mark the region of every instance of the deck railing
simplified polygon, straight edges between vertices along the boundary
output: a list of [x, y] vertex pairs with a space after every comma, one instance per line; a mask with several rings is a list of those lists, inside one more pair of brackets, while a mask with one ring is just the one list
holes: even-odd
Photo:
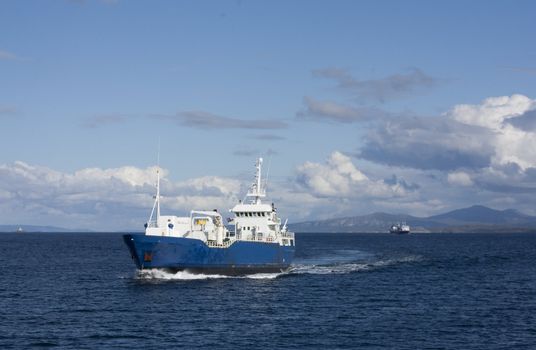
[[294, 239], [294, 233], [292, 232], [281, 232], [281, 236], [284, 238], [287, 238]]
[[[227, 248], [233, 244], [236, 240], [245, 241], [252, 241], [267, 242], [271, 243], [277, 241], [273, 235], [264, 236], [266, 235], [257, 235], [249, 234], [244, 236], [240, 233], [236, 235], [236, 239], [228, 240], [224, 241], [220, 244], [213, 240], [207, 240], [206, 242], [207, 246], [217, 248]], [[294, 233], [290, 232], [280, 232], [281, 237], [287, 239], [294, 239]]]
[[207, 239], [206, 243], [209, 247], [218, 248], [227, 248], [233, 244], [231, 243], [235, 242], [230, 240], [225, 241], [224, 240], [222, 244], [218, 244], [216, 241], [208, 240]]

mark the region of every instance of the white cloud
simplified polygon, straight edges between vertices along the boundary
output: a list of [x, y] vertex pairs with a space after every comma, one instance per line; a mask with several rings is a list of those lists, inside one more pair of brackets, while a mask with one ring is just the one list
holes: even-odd
[[[529, 213], [533, 205], [532, 197], [536, 191], [536, 129], [534, 121], [536, 117], [536, 100], [523, 95], [516, 94], [511, 96], [490, 97], [476, 104], [462, 104], [454, 106], [450, 111], [435, 117], [407, 117], [393, 118], [372, 126], [359, 152], [360, 156], [383, 168], [384, 172], [397, 166], [397, 175], [401, 170], [413, 172], [412, 176], [405, 178], [420, 185], [420, 202], [425, 203], [433, 198], [441, 199], [444, 209], [451, 209], [481, 203], [497, 207], [495, 200], [507, 196], [516, 204], [507, 204]], [[376, 199], [374, 203], [383, 207], [389, 206]], [[414, 206], [415, 211], [423, 211]], [[390, 203], [399, 203], [393, 199]]]
[[524, 170], [528, 168], [536, 166], [536, 133], [531, 130], [525, 130], [514, 127], [508, 120], [514, 118], [536, 109], [536, 101], [525, 96], [517, 94], [510, 96], [492, 97], [486, 99], [477, 105], [469, 105], [465, 104], [456, 106], [445, 116], [465, 124], [484, 127], [494, 132], [493, 147], [494, 145], [494, 155], [491, 162], [496, 165], [504, 165], [510, 163], [515, 163]]
[[[88, 168], [77, 171], [71, 175], [64, 175], [67, 181], [74, 183], [72, 184], [96, 182], [104, 183], [109, 182], [115, 179], [120, 181], [130, 186], [136, 186], [151, 185], [155, 183], [155, 176], [157, 169], [156, 167], [151, 167], [144, 169], [142, 169], [130, 166], [125, 166], [126, 167], [108, 169], [94, 168]], [[167, 176], [167, 170], [162, 170], [162, 177]]]
[[[0, 203], [0, 223], [17, 223], [60, 226], [71, 228], [88, 228], [96, 230], [112, 230], [142, 227], [152, 206], [156, 173], [156, 167], [139, 168], [130, 166], [106, 169], [96, 168], [88, 168], [69, 173], [60, 172], [46, 167], [31, 165], [19, 161], [11, 164], [0, 165], [0, 198], [6, 199]], [[161, 172], [162, 180], [162, 213], [184, 214], [193, 209], [226, 209], [237, 200], [241, 185], [238, 180], [212, 176], [174, 182], [166, 178], [167, 172], [164, 168]]]
[[536, 107], [535, 101], [523, 95], [515, 94], [511, 96], [490, 97], [484, 100], [478, 105], [461, 104], [454, 107], [447, 115], [448, 117], [465, 124], [480, 126], [500, 131], [506, 119], [521, 115], [527, 111]]
[[396, 183], [390, 186], [381, 180], [377, 181], [369, 179], [366, 175], [356, 168], [349, 157], [335, 150], [330, 156], [324, 164], [307, 162], [298, 167], [297, 171], [298, 175], [297, 179], [298, 183], [314, 194], [320, 197], [337, 197], [346, 198], [369, 197], [379, 197], [403, 195], [406, 191], [400, 184]]
[[421, 169], [433, 169], [453, 171], [463, 168], [480, 169], [501, 167], [513, 163], [520, 167], [522, 171], [536, 166], [536, 133], [531, 123], [532, 114], [536, 107], [536, 100], [521, 95], [485, 98], [480, 104], [471, 105], [465, 104], [455, 106], [448, 112], [440, 116], [426, 118], [420, 117], [392, 119], [374, 127], [369, 133], [361, 150], [361, 156], [372, 161], [392, 165], [399, 165]]
[[455, 172], [449, 173], [447, 179], [450, 184], [464, 186], [469, 186], [473, 185], [473, 182], [469, 174], [466, 173], [462, 171], [457, 171], [459, 172]]

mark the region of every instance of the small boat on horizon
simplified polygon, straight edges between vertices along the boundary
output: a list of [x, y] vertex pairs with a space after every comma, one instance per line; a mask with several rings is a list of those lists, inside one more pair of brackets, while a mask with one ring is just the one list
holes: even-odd
[[404, 222], [402, 223], [397, 223], [392, 225], [389, 230], [390, 233], [401, 234], [409, 234], [410, 232], [410, 226]]

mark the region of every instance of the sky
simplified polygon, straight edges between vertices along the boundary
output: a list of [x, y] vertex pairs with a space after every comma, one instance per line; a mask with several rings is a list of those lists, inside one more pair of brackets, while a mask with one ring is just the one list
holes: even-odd
[[293, 222], [385, 212], [426, 216], [477, 204], [536, 215], [536, 26], [534, 1], [208, 1], [44, 0], [40, 1], [0, 1], [0, 224], [32, 224], [96, 230], [141, 230], [150, 213], [155, 187], [158, 152], [162, 176], [162, 214], [187, 215], [191, 209], [228, 209], [243, 197], [253, 179], [255, 159], [262, 155], [268, 176], [268, 199], [275, 202], [281, 216]]

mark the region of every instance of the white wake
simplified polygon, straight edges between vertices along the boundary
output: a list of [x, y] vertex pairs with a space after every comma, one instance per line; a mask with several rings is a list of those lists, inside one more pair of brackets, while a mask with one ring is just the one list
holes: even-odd
[[146, 270], [137, 271], [137, 279], [149, 281], [163, 281], [186, 280], [197, 280], [220, 279], [274, 279], [285, 273], [260, 273], [247, 275], [235, 276], [212, 274], [207, 274], [193, 273], [186, 271], [171, 272], [171, 271], [159, 269], [150, 269]]
[[221, 279], [251, 279], [268, 280], [275, 279], [281, 276], [286, 276], [305, 274], [313, 274], [317, 275], [322, 274], [345, 274], [363, 271], [368, 271], [392, 266], [403, 263], [409, 263], [422, 260], [422, 256], [412, 255], [395, 258], [375, 258], [373, 254], [352, 250], [334, 252], [333, 255], [319, 257], [308, 259], [297, 259], [288, 271], [277, 273], [260, 273], [236, 276], [194, 273], [186, 271], [173, 272], [165, 269], [152, 269], [137, 271], [136, 279], [147, 281], [163, 281], [198, 280]]
[[412, 256], [414, 255], [397, 258], [383, 259], [377, 260], [346, 262], [340, 262], [332, 264], [299, 264], [293, 265], [291, 269], [288, 273], [291, 274], [345, 274], [362, 271], [367, 271], [395, 265], [402, 263], [407, 263], [419, 261], [423, 258], [419, 256]]

